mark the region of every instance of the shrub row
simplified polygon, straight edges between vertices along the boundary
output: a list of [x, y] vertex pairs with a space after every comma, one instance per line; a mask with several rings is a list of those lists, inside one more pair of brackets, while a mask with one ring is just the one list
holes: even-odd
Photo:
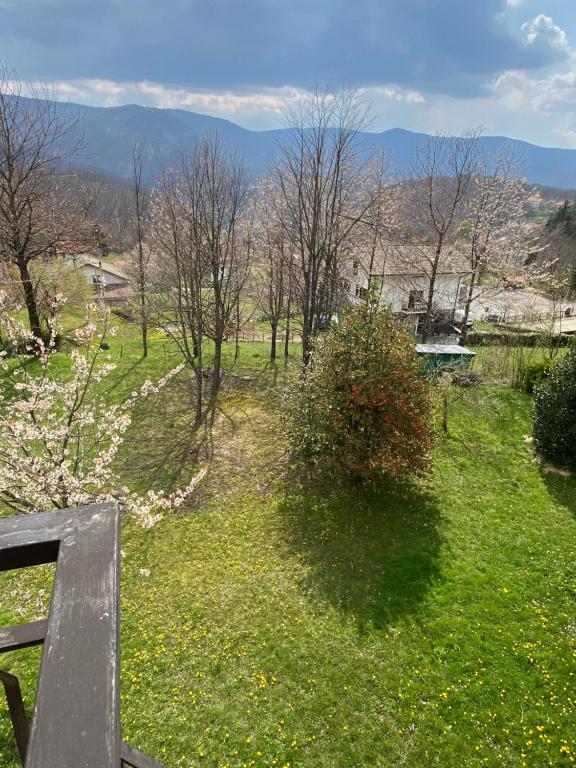
[[573, 345], [576, 341], [570, 335], [562, 334], [549, 334], [538, 332], [516, 333], [506, 333], [496, 331], [492, 332], [472, 332], [467, 334], [466, 344], [472, 346], [507, 346], [516, 347], [520, 346], [529, 347], [568, 347]]

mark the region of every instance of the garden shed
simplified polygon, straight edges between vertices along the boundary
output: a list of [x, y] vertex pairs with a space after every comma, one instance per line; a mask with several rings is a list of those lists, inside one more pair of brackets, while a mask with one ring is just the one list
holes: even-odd
[[416, 347], [417, 356], [424, 358], [426, 370], [430, 371], [446, 365], [468, 367], [475, 356], [476, 353], [466, 347], [455, 344], [417, 344]]

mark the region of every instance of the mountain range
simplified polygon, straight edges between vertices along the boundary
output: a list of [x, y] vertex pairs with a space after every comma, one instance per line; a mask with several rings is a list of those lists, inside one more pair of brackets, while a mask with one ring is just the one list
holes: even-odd
[[[278, 140], [288, 129], [257, 131], [245, 129], [227, 120], [178, 109], [165, 109], [130, 105], [115, 107], [87, 107], [61, 102], [57, 107], [64, 113], [80, 109], [78, 128], [83, 134], [85, 147], [79, 159], [82, 165], [127, 179], [131, 173], [131, 158], [133, 146], [137, 141], [143, 153], [146, 179], [150, 181], [157, 177], [165, 167], [177, 165], [182, 155], [205, 131], [216, 129], [223, 140], [244, 158], [247, 168], [254, 173], [263, 172], [274, 154]], [[564, 189], [576, 188], [576, 149], [567, 149], [542, 147], [519, 140], [496, 136], [483, 136], [480, 141], [490, 150], [496, 150], [505, 143], [513, 144], [523, 159], [523, 170], [526, 182]], [[400, 176], [408, 170], [410, 159], [416, 146], [427, 135], [397, 128], [380, 132], [363, 132], [359, 138], [362, 151], [366, 153], [381, 150], [390, 155]]]

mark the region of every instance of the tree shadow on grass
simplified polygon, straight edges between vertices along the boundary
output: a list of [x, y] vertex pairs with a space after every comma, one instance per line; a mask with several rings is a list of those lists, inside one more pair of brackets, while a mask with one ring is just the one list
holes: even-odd
[[412, 487], [387, 483], [369, 492], [360, 488], [331, 489], [304, 486], [286, 492], [279, 511], [286, 543], [291, 555], [296, 555], [306, 569], [305, 586], [312, 595], [327, 601], [339, 611], [356, 619], [360, 631], [385, 628], [403, 616], [416, 613], [430, 586], [439, 578], [439, 552], [442, 539], [439, 530], [440, 512], [432, 493]]
[[557, 503], [565, 507], [571, 514], [576, 519], [576, 469], [571, 469], [572, 474], [567, 476], [545, 471], [541, 469], [541, 475], [549, 493]]
[[151, 489], [162, 490], [169, 492], [187, 483], [203, 458], [207, 447], [210, 443], [211, 420], [207, 419], [205, 424], [197, 429], [189, 381], [183, 377], [172, 381], [157, 394], [148, 396], [139, 401], [132, 414], [132, 423], [120, 452], [119, 459], [125, 481], [143, 493]]
[[[226, 400], [212, 400], [206, 390], [204, 397], [204, 414], [200, 424], [196, 424], [195, 411], [194, 384], [187, 370], [170, 381], [159, 393], [145, 397], [138, 401], [132, 413], [132, 421], [119, 454], [119, 462], [124, 482], [132, 488], [144, 493], [150, 490], [170, 492], [187, 484], [200, 464], [210, 463], [213, 459], [216, 447], [215, 436], [220, 437], [217, 417], [221, 416], [227, 435], [237, 430], [235, 419], [236, 407], [228, 409]], [[222, 389], [229, 395], [261, 391], [254, 384], [254, 376], [227, 376]]]

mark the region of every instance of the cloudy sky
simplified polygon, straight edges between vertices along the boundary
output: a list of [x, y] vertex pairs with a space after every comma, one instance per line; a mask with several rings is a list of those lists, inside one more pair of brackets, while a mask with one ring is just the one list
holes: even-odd
[[25, 80], [54, 82], [62, 98], [93, 105], [141, 104], [164, 107], [179, 107], [228, 118], [251, 129], [280, 126], [282, 107], [318, 84], [345, 85], [361, 88], [372, 105], [372, 130], [381, 130], [397, 126], [417, 130], [443, 129], [454, 132], [481, 125], [491, 134], [503, 134], [551, 146], [576, 147], [576, 0], [0, 0], [0, 57]]

